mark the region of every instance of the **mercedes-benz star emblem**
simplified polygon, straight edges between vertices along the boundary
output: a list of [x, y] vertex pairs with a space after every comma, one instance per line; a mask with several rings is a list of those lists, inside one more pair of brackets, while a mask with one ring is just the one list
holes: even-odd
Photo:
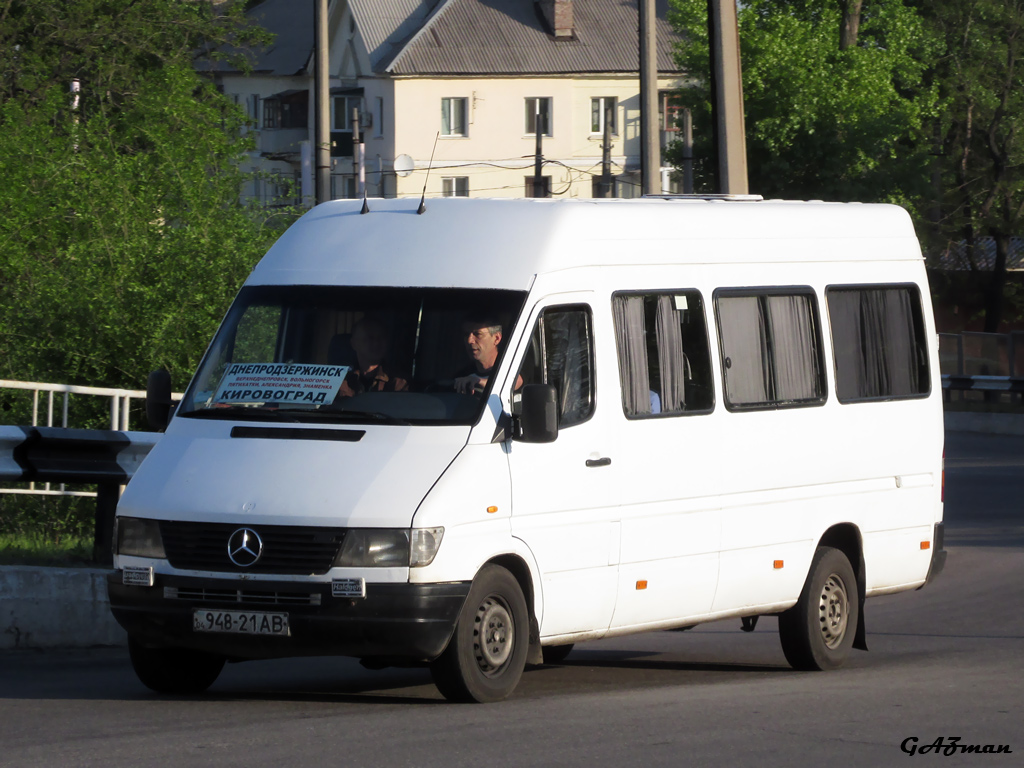
[[229, 538], [227, 548], [229, 559], [236, 565], [240, 567], [250, 567], [258, 561], [262, 553], [263, 545], [261, 537], [253, 530], [249, 528], [239, 528], [233, 532]]

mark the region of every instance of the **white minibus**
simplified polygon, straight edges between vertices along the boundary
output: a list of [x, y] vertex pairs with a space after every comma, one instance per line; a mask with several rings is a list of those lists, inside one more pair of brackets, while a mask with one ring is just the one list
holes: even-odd
[[225, 662], [304, 655], [357, 656], [368, 667], [428, 664], [440, 692], [450, 700], [497, 701], [513, 692], [527, 664], [555, 663], [581, 641], [736, 618], [749, 630], [761, 615], [777, 616], [782, 649], [793, 668], [821, 670], [841, 665], [851, 648], [866, 649], [864, 598], [920, 588], [941, 569], [943, 428], [936, 339], [924, 262], [908, 213], [894, 206], [708, 197], [625, 200], [464, 199], [336, 201], [314, 207], [282, 235], [245, 281], [179, 404], [171, 404], [168, 376], [153, 375], [146, 407], [165, 432], [124, 492], [117, 511], [115, 569], [108, 582], [112, 612], [128, 633], [131, 661], [142, 683], [160, 693], [197, 693], [214, 683]]

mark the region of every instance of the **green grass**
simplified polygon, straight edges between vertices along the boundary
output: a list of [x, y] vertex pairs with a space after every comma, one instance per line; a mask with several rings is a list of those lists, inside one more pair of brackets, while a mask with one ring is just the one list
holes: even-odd
[[0, 565], [20, 565], [82, 567], [93, 566], [93, 541], [95, 521], [95, 499], [90, 497], [35, 496], [19, 494], [0, 494]]
[[93, 544], [92, 537], [82, 538], [65, 538], [60, 541], [47, 540], [43, 538], [0, 534], [0, 565], [18, 565], [64, 567], [95, 567], [93, 560]]

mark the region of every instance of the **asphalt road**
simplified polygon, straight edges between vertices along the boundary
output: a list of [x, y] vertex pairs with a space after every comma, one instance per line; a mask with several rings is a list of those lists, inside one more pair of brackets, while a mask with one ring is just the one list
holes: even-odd
[[[952, 433], [947, 439], [947, 567], [940, 579], [922, 591], [873, 599], [866, 606], [869, 653], [855, 652], [845, 668], [830, 673], [798, 673], [787, 667], [778, 642], [775, 619], [763, 618], [753, 634], [740, 633], [738, 621], [717, 622], [686, 632], [659, 632], [580, 645], [563, 665], [528, 670], [511, 700], [493, 705], [451, 705], [440, 699], [425, 670], [366, 671], [349, 659], [311, 659], [229, 665], [207, 696], [174, 700], [155, 698], [137, 682], [122, 650], [0, 654], [0, 766], [273, 766], [288, 765], [391, 766], [786, 766], [829, 765], [1024, 765], [1024, 439]], [[959, 744], [1010, 748], [1010, 754], [915, 755], [909, 764], [900, 744], [925, 746], [959, 736]]]

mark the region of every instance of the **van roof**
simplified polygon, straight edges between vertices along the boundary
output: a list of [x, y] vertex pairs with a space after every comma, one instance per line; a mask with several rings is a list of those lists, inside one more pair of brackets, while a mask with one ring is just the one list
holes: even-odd
[[363, 200], [336, 200], [314, 207], [282, 234], [251, 274], [246, 285], [287, 284], [494, 288], [528, 290], [538, 274], [588, 266], [787, 261], [921, 259], [921, 253], [908, 213], [893, 205], [781, 201], [678, 196], [627, 200], [430, 198], [425, 201], [425, 211], [418, 215], [419, 199], [369, 199], [368, 212], [362, 215]]

